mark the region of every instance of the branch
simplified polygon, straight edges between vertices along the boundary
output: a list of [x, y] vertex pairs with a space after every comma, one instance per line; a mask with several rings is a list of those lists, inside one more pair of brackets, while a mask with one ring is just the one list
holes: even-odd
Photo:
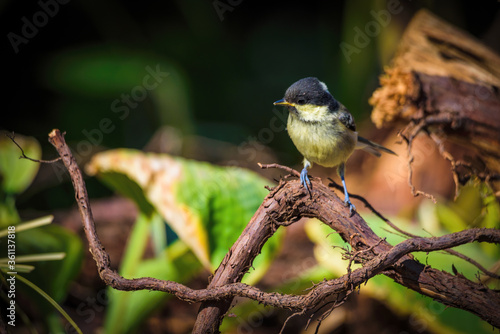
[[[53, 130], [49, 135], [49, 141], [57, 150], [70, 174], [89, 247], [98, 268], [99, 275], [107, 285], [119, 290], [150, 290], [163, 291], [190, 302], [203, 302], [193, 333], [216, 333], [223, 317], [235, 296], [246, 297], [271, 306], [296, 310], [304, 310], [318, 308], [326, 297], [351, 291], [375, 275], [382, 273], [392, 278], [398, 283], [450, 306], [461, 308], [472, 312], [496, 327], [500, 327], [500, 295], [482, 285], [471, 281], [460, 275], [455, 276], [417, 263], [409, 253], [416, 251], [431, 251], [445, 249], [476, 241], [481, 242], [500, 243], [500, 231], [493, 229], [471, 229], [440, 237], [409, 239], [393, 247], [374, 233], [357, 213], [351, 216], [341, 200], [322, 183], [316, 182], [310, 194], [305, 192], [299, 181], [282, 182], [268, 195], [247, 226], [221, 263], [207, 289], [194, 290], [179, 283], [147, 277], [128, 280], [111, 269], [109, 257], [98, 238], [82, 174], [63, 137], [59, 130]], [[239, 283], [266, 241], [279, 227], [291, 224], [303, 217], [316, 217], [337, 231], [341, 236], [356, 252], [356, 258], [363, 266], [337, 279], [318, 283], [305, 295], [284, 295], [277, 293], [266, 293], [254, 287]]]
[[[385, 217], [380, 213], [363, 197], [359, 195], [349, 193], [349, 197], [360, 200], [365, 206], [392, 228], [399, 233], [408, 237], [413, 238], [419, 238], [419, 236], [408, 232], [400, 228]], [[500, 279], [500, 275], [494, 273], [490, 271], [485, 268], [479, 263], [473, 259], [462, 254], [454, 250], [450, 249], [444, 249], [444, 251], [451, 255], [458, 257], [470, 263], [475, 266], [480, 270], [486, 275], [492, 278]], [[332, 178], [328, 178], [330, 182], [328, 185], [329, 187], [333, 187], [343, 192], [343, 187], [335, 182]]]
[[19, 149], [21, 152], [21, 157], [20, 155], [19, 159], [24, 159], [29, 160], [33, 162], [42, 163], [54, 163], [61, 160], [61, 157], [60, 157], [50, 160], [35, 159], [27, 156], [24, 151], [23, 149], [15, 139], [15, 133], [13, 132], [12, 134], [6, 133], [5, 134]]

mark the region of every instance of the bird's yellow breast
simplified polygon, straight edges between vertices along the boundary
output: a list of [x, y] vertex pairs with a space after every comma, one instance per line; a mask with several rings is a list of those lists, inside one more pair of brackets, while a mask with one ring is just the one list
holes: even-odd
[[332, 116], [322, 120], [321, 122], [308, 122], [301, 120], [295, 113], [290, 113], [287, 124], [287, 130], [289, 135], [299, 152], [308, 160], [313, 163], [317, 163], [326, 167], [332, 167], [337, 166], [346, 161], [355, 149], [357, 138], [357, 133], [348, 129], [337, 119]]

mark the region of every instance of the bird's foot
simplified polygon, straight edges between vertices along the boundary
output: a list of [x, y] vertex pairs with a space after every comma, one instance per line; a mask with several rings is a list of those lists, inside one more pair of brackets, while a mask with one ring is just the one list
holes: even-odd
[[347, 195], [344, 200], [345, 206], [348, 206], [351, 214], [354, 212], [352, 211], [356, 211], [356, 208], [351, 202], [348, 195]]
[[301, 184], [309, 191], [308, 184], [307, 186], [308, 182], [311, 187], [312, 189], [312, 184], [308, 176], [308, 173], [307, 168], [303, 168], [300, 175]]

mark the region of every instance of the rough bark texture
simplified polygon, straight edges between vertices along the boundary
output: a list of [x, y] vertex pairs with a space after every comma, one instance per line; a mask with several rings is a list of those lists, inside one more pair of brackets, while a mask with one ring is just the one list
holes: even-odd
[[[132, 279], [126, 279], [111, 269], [109, 257], [97, 235], [82, 173], [58, 129], [49, 133], [49, 140], [57, 150], [70, 175], [75, 191], [75, 195], [90, 250], [97, 265], [99, 275], [106, 284], [116, 289], [128, 291], [137, 290], [153, 290], [171, 293], [180, 299], [192, 302], [203, 302], [193, 333], [218, 333], [220, 324], [234, 297], [239, 296], [253, 299], [267, 305], [295, 310], [315, 310], [329, 297], [348, 294], [375, 275], [384, 273], [396, 282], [450, 306], [461, 308], [477, 315], [495, 327], [500, 327], [500, 294], [479, 283], [472, 282], [461, 275], [454, 275], [425, 266], [414, 260], [410, 252], [440, 250], [476, 241], [483, 242], [500, 243], [500, 231], [495, 229], [472, 229], [434, 238], [417, 238], [409, 239], [393, 247], [374, 233], [362, 218], [356, 213], [351, 216], [344, 203], [327, 187], [314, 179], [311, 192], [307, 193], [298, 180], [282, 181], [265, 199], [244, 231], [223, 260], [207, 289], [194, 290], [179, 283], [147, 277]], [[254, 287], [239, 283], [266, 241], [278, 227], [288, 225], [303, 217], [316, 217], [336, 231], [353, 249], [352, 260], [363, 264], [363, 266], [337, 279], [319, 282], [306, 295], [285, 295], [277, 293], [266, 293]]]
[[404, 123], [406, 127], [401, 134], [410, 140], [418, 133], [423, 131], [431, 135], [445, 158], [451, 162], [456, 185], [463, 184], [473, 176], [488, 182], [499, 198], [500, 191], [500, 57], [468, 34], [442, 21], [423, 9], [414, 18], [405, 32], [395, 57], [380, 80], [382, 87], [375, 91], [369, 102], [374, 106], [372, 119], [378, 127]]

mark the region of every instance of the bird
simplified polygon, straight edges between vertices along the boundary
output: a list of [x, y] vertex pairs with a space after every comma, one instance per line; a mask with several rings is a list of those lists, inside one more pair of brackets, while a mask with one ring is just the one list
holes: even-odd
[[358, 135], [354, 119], [347, 108], [333, 97], [325, 84], [315, 77], [309, 77], [298, 80], [287, 89], [283, 98], [275, 102], [274, 105], [285, 106], [290, 110], [287, 122], [287, 131], [294, 145], [303, 156], [303, 168], [300, 174], [300, 181], [307, 191], [312, 184], [308, 176], [308, 170], [315, 163], [325, 167], [337, 167], [337, 171], [341, 179], [345, 195], [344, 202], [349, 208], [351, 214], [356, 209], [350, 200], [345, 181], [345, 164], [355, 149], [361, 149], [377, 157], [381, 157], [381, 152], [397, 155], [393, 151]]

